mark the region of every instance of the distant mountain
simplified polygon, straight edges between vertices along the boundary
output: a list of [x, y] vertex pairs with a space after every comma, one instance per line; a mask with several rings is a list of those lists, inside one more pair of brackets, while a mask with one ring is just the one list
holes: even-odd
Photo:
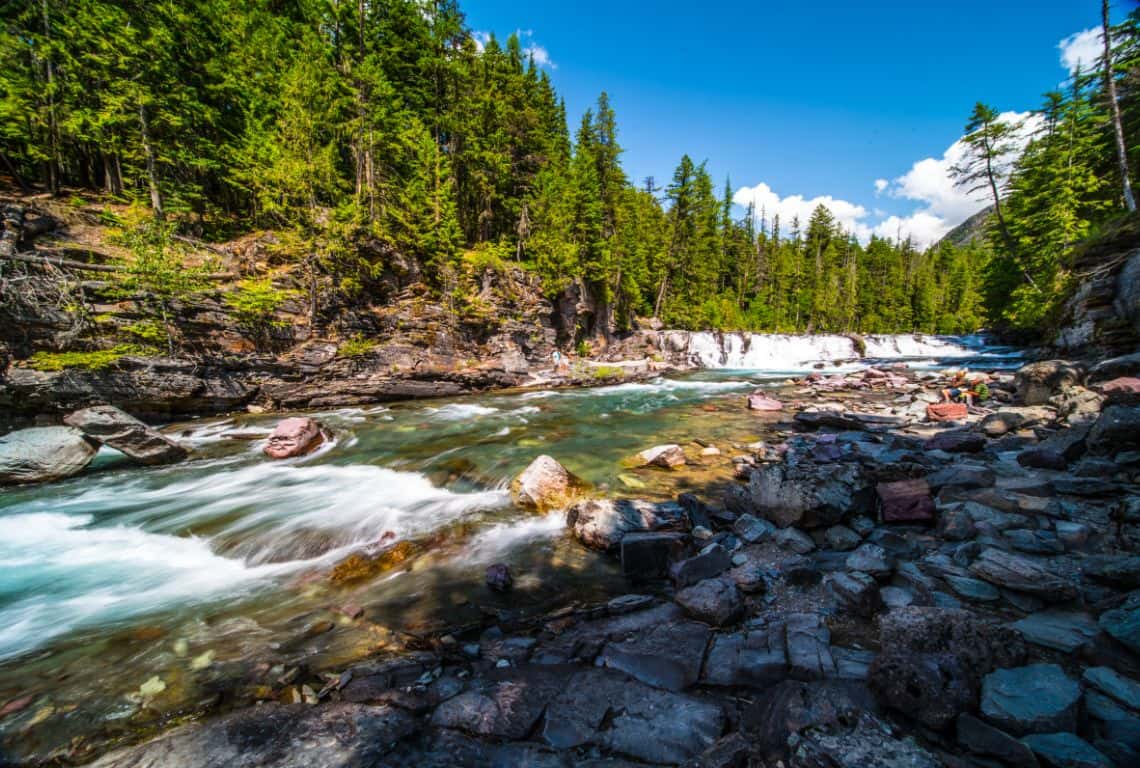
[[953, 229], [939, 241], [938, 246], [947, 241], [955, 246], [960, 247], [982, 239], [985, 234], [985, 228], [993, 209], [992, 204], [975, 214]]

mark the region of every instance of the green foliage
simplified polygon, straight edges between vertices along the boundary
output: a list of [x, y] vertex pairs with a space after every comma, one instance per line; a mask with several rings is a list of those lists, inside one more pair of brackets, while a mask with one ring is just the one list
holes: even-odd
[[165, 344], [167, 340], [167, 330], [163, 325], [152, 320], [143, 320], [124, 327], [123, 331], [148, 346], [153, 347]]
[[35, 370], [49, 372], [56, 372], [69, 369], [79, 369], [95, 371], [102, 370], [110, 366], [126, 355], [146, 355], [155, 353], [153, 349], [132, 345], [119, 345], [112, 349], [83, 352], [56, 352], [38, 351], [27, 360], [27, 366]]
[[342, 342], [338, 347], [337, 352], [337, 356], [343, 358], [349, 358], [365, 356], [377, 347], [377, 341], [370, 339], [358, 334]]
[[624, 369], [618, 366], [610, 366], [602, 365], [591, 368], [591, 375], [596, 379], [608, 379], [624, 377], [625, 373]]
[[259, 280], [245, 280], [240, 282], [236, 290], [225, 295], [225, 303], [233, 310], [239, 321], [248, 326], [256, 327], [277, 326], [281, 325], [281, 321], [275, 320], [275, 314], [290, 296], [291, 292], [275, 288], [270, 277]]

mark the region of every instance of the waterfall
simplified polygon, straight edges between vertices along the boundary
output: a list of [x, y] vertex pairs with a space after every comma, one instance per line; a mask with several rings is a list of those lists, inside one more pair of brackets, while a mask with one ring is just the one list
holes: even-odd
[[891, 361], [984, 357], [988, 349], [980, 337], [945, 337], [910, 335], [871, 335], [864, 337], [865, 353], [861, 355], [853, 337], [831, 334], [809, 335], [695, 332], [684, 334], [687, 344], [677, 335], [669, 339], [671, 348], [683, 351], [702, 368], [754, 370], [790, 373], [809, 370], [821, 363], [826, 365], [843, 362], [853, 363], [860, 360]]

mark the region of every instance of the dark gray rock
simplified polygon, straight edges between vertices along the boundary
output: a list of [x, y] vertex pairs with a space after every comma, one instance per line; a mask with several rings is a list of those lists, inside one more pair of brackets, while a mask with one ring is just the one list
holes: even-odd
[[1062, 602], [1073, 599], [1077, 594], [1076, 585], [1070, 580], [1058, 575], [1043, 563], [994, 548], [985, 549], [969, 569], [972, 575], [1001, 587], [1027, 593], [1051, 602]]
[[843, 525], [838, 525], [828, 528], [823, 535], [829, 548], [839, 551], [848, 551], [856, 548], [861, 542], [861, 536], [851, 529]]
[[1025, 658], [1025, 645], [1017, 632], [993, 620], [963, 609], [912, 606], [889, 612], [880, 617], [880, 645], [884, 653], [953, 653], [962, 659], [964, 667], [977, 679], [997, 667], [1006, 667], [1021, 664]]
[[868, 679], [870, 667], [877, 657], [877, 653], [873, 651], [854, 648], [845, 648], [832, 646], [832, 655], [836, 665], [835, 677], [839, 679], [864, 681]]
[[1093, 667], [1085, 670], [1082, 677], [1083, 682], [1088, 686], [1097, 690], [1135, 712], [1140, 713], [1140, 682], [1124, 676], [1115, 670], [1108, 667]]
[[992, 469], [978, 464], [958, 464], [947, 467], [927, 476], [927, 481], [931, 488], [936, 490], [947, 487], [951, 487], [964, 490], [988, 488], [993, 487], [996, 481], [996, 476]]
[[1130, 649], [1133, 653], [1140, 654], [1140, 592], [1133, 592], [1122, 607], [1105, 612], [1099, 618], [1098, 623], [1101, 628], [1116, 640]]
[[1122, 590], [1130, 590], [1140, 588], [1140, 556], [1111, 556], [1094, 556], [1085, 558], [1081, 564], [1083, 573], [1086, 577]]
[[976, 579], [951, 575], [946, 575], [944, 578], [956, 594], [965, 599], [974, 602], [995, 602], [1001, 598], [1001, 592], [990, 583]]
[[1093, 426], [1086, 440], [1090, 452], [1094, 454], [1111, 454], [1140, 448], [1140, 407], [1119, 405], [1113, 405], [1105, 409]]
[[1097, 622], [1087, 613], [1050, 610], [1035, 613], [1010, 625], [1016, 630], [1030, 643], [1068, 653], [1073, 653], [1091, 641], [1097, 634], [1099, 630]]
[[968, 510], [958, 506], [943, 509], [939, 517], [938, 529], [941, 536], [950, 541], [964, 541], [973, 537], [976, 533], [974, 521]]
[[1065, 732], [1061, 733], [1037, 734], [1028, 736], [1022, 740], [1039, 759], [1042, 765], [1048, 768], [1113, 768], [1112, 763], [1102, 754], [1075, 734]]
[[735, 533], [745, 544], [753, 544], [768, 540], [776, 533], [776, 528], [771, 522], [756, 517], [750, 514], [746, 514], [738, 518], [733, 527]]
[[676, 587], [683, 588], [720, 575], [732, 565], [731, 556], [728, 551], [715, 542], [708, 545], [693, 557], [674, 563], [670, 569], [670, 575]]
[[744, 614], [744, 602], [733, 580], [723, 578], [705, 579], [676, 593], [675, 599], [690, 617], [714, 626], [723, 626], [736, 621]]
[[685, 535], [677, 532], [645, 532], [641, 533], [628, 533], [622, 537], [620, 545], [622, 571], [625, 576], [635, 579], [655, 579], [668, 577], [670, 566], [683, 557], [686, 540]]
[[1049, 531], [1024, 529], [1012, 529], [1004, 532], [1004, 537], [1011, 547], [1018, 551], [1030, 554], [1038, 554], [1047, 555], [1064, 553], [1065, 547], [1054, 532]]
[[1066, 675], [1060, 667], [1054, 664], [1036, 664], [1017, 668], [996, 670], [983, 678], [980, 709], [983, 717], [995, 726], [1018, 736], [1033, 733], [1050, 733], [1058, 731], [1072, 731], [1076, 729], [1079, 704], [1082, 695], [1080, 685]]
[[892, 560], [887, 554], [883, 547], [870, 543], [862, 543], [846, 560], [847, 569], [866, 573], [877, 579], [884, 579], [889, 577], [895, 568]]
[[856, 571], [831, 574], [828, 578], [828, 587], [839, 603], [854, 613], [865, 618], [872, 618], [880, 609], [882, 605], [878, 583], [873, 577], [865, 573]]
[[283, 705], [270, 703], [236, 712], [221, 718], [182, 726], [152, 741], [110, 753], [95, 762], [92, 768], [260, 768], [267, 765], [276, 768], [355, 768], [362, 765], [375, 765], [391, 751], [395, 743], [411, 735], [417, 726], [411, 715], [395, 707], [341, 703], [314, 707], [306, 705]]
[[820, 570], [814, 560], [800, 555], [794, 555], [781, 561], [778, 565], [778, 571], [786, 584], [794, 586], [809, 586], [818, 583], [821, 578]]
[[788, 763], [790, 768], [914, 768], [939, 768], [944, 764], [914, 740], [894, 737], [887, 725], [868, 713], [861, 713], [853, 725], [835, 729], [808, 731], [793, 750]]
[[971, 708], [976, 698], [976, 686], [969, 671], [965, 669], [961, 659], [952, 653], [884, 653], [879, 656], [871, 666], [868, 679], [869, 686], [883, 706], [896, 710], [935, 730], [942, 730], [949, 726], [959, 714]]
[[1068, 461], [1062, 453], [1046, 448], [1031, 448], [1020, 453], [1017, 458], [1017, 463], [1025, 468], [1064, 471], [1068, 465]]
[[612, 641], [604, 646], [598, 658], [601, 665], [621, 671], [651, 686], [679, 692], [698, 681], [704, 656], [711, 634], [707, 626], [698, 622], [672, 620], [644, 628], [629, 634], [625, 639]]
[[830, 631], [819, 615], [812, 613], [793, 613], [786, 616], [786, 642], [790, 677], [797, 680], [808, 681], [821, 679], [834, 675], [836, 666], [830, 651]]
[[646, 688], [638, 696], [628, 699], [620, 709], [615, 709], [606, 729], [600, 732], [594, 741], [601, 747], [635, 759], [652, 763], [677, 765], [695, 757], [711, 747], [720, 738], [725, 726], [725, 714], [716, 704], [687, 696]]
[[988, 724], [968, 713], [962, 713], [957, 720], [957, 742], [973, 754], [998, 759], [1004, 764], [1020, 768], [1038, 768], [1039, 764], [1032, 751], [1028, 746], [1012, 736]]
[[877, 703], [866, 686], [848, 681], [828, 680], [813, 682], [786, 681], [771, 688], [744, 710], [741, 720], [741, 729], [763, 753], [782, 752], [787, 749], [789, 739], [811, 729], [829, 730], [854, 721], [864, 712], [878, 712]]
[[115, 449], [141, 464], [152, 465], [171, 463], [184, 459], [188, 454], [186, 449], [122, 410], [113, 406], [97, 406], [73, 412], [64, 418], [64, 423], [78, 429], [91, 439]]
[[727, 572], [726, 577], [732, 580], [743, 593], [752, 594], [767, 592], [768, 587], [768, 572], [759, 562], [747, 561]]
[[936, 435], [925, 442], [924, 447], [925, 451], [941, 451], [952, 454], [963, 453], [979, 453], [985, 448], [986, 438], [979, 433], [968, 431], [946, 431]]
[[81, 471], [91, 462], [97, 451], [97, 445], [84, 436], [79, 430], [68, 427], [40, 427], [15, 431], [0, 437], [0, 485], [45, 482], [69, 477]]
[[479, 680], [472, 688], [440, 704], [431, 717], [431, 726], [461, 730], [474, 735], [520, 740], [527, 736], [533, 729], [550, 701], [565, 685], [572, 668], [549, 665], [532, 665], [516, 668], [496, 669], [484, 679]]
[[863, 511], [870, 499], [866, 491], [868, 485], [858, 464], [839, 462], [823, 464], [786, 460], [780, 463], [765, 464], [753, 471], [749, 484], [754, 505], [773, 522], [782, 528], [797, 526], [809, 528], [835, 524], [850, 512]]
[[778, 531], [775, 537], [776, 544], [781, 548], [802, 555], [808, 554], [817, 548], [814, 541], [805, 533], [797, 528], [790, 527]]
[[732, 634], [718, 634], [714, 639], [705, 662], [702, 680], [705, 684], [730, 687], [747, 687], [763, 689], [787, 679], [788, 671], [785, 625], [777, 623], [766, 627]]

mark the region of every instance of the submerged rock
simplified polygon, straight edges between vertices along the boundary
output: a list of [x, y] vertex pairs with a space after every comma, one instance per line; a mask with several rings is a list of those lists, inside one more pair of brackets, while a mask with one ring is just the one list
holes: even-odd
[[0, 437], [0, 485], [44, 482], [69, 477], [83, 470], [91, 461], [97, 452], [97, 445], [77, 429], [69, 427], [40, 427], [16, 431]]
[[304, 455], [314, 450], [324, 442], [324, 436], [320, 423], [308, 417], [291, 417], [279, 422], [269, 437], [263, 452], [272, 459], [285, 459]]
[[97, 406], [73, 412], [64, 418], [64, 423], [78, 429], [90, 438], [117, 450], [140, 463], [150, 465], [171, 463], [184, 459], [188, 453], [184, 448], [129, 414], [113, 406]]
[[511, 491], [514, 501], [521, 506], [542, 512], [553, 509], [557, 509], [569, 503], [584, 485], [580, 479], [571, 473], [555, 459], [547, 455], [541, 455], [533, 460], [511, 483]]
[[775, 412], [783, 409], [783, 404], [777, 400], [764, 394], [759, 393], [755, 393], [748, 396], [748, 408], [752, 410], [766, 412]]
[[502, 593], [508, 591], [513, 587], [514, 579], [510, 567], [505, 564], [499, 563], [487, 567], [485, 575], [485, 584], [493, 591]]
[[667, 444], [648, 449], [638, 454], [638, 458], [643, 466], [654, 466], [668, 469], [672, 469], [685, 464], [686, 460], [683, 449], [677, 444]]

